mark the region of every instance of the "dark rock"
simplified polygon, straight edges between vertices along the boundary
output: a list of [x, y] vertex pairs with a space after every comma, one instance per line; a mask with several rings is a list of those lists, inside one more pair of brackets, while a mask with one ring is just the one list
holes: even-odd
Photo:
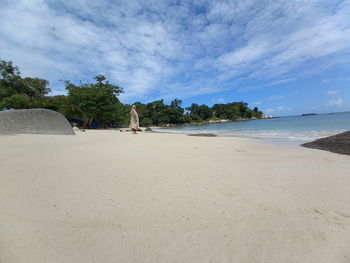
[[307, 114], [302, 114], [302, 116], [308, 116], [319, 115], [316, 113], [305, 113]]
[[153, 130], [149, 127], [146, 127], [145, 131], [149, 132]]
[[21, 110], [0, 111], [0, 134], [37, 134], [60, 135], [75, 135], [74, 131], [66, 118], [61, 114], [55, 111], [50, 110], [46, 109], [25, 109]]
[[188, 136], [195, 136], [210, 137], [217, 137], [217, 135], [210, 133], [200, 133], [196, 134], [188, 134]]
[[332, 136], [315, 140], [315, 141], [303, 144], [301, 146], [309, 148], [324, 150], [325, 150], [336, 153], [350, 155], [350, 131], [349, 131], [342, 133]]

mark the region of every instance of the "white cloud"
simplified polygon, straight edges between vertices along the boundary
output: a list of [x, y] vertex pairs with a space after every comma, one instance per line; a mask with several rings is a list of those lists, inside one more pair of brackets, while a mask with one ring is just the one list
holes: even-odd
[[266, 86], [273, 86], [289, 82], [295, 80], [292, 78], [287, 78], [285, 79], [281, 79], [273, 81]]
[[[235, 77], [241, 74], [248, 74], [255, 78], [266, 78], [286, 76], [293, 76], [291, 72], [297, 73], [301, 75], [305, 74], [305, 64], [310, 65], [308, 69], [309, 73], [321, 71], [328, 67], [333, 66], [337, 59], [329, 57], [342, 51], [346, 51], [350, 46], [350, 24], [346, 22], [350, 12], [349, 4], [344, 3], [333, 13], [329, 12], [311, 1], [290, 2], [283, 8], [278, 0], [274, 4], [263, 6], [259, 14], [247, 23], [245, 33], [242, 37], [248, 39], [247, 43], [240, 49], [229, 52], [219, 57], [216, 64], [218, 69], [225, 71], [228, 76]], [[272, 13], [277, 11], [284, 14], [276, 18]], [[328, 62], [327, 61], [320, 63], [319, 58], [328, 57]], [[316, 59], [319, 63], [313, 63]], [[225, 12], [230, 12], [228, 8]], [[290, 25], [286, 26], [289, 21]], [[333, 63], [329, 63], [330, 59]]]
[[292, 111], [292, 108], [282, 106], [278, 106], [275, 108], [269, 108], [264, 111], [268, 114], [285, 114]]
[[327, 104], [327, 106], [334, 106], [339, 107], [337, 106], [342, 106], [344, 101], [343, 100], [340, 96], [339, 98], [330, 100]]
[[[84, 14], [90, 19], [98, 19], [100, 14], [96, 8], [106, 11], [105, 2], [98, 7], [92, 6], [83, 1], [78, 1], [75, 7], [79, 9], [78, 15], [69, 13], [67, 7], [70, 3], [53, 3], [61, 8], [56, 9], [50, 5], [50, 1], [31, 0], [5, 4], [0, 12], [3, 21], [13, 21], [9, 23], [2, 23], [0, 46], [6, 60], [13, 60], [15, 64], [20, 66], [22, 74], [47, 78], [54, 82], [59, 79], [66, 78], [76, 81], [80, 80], [87, 81], [92, 81], [93, 76], [104, 71], [112, 80], [125, 88], [124, 98], [145, 96], [154, 89], [168, 77], [172, 75], [173, 70], [169, 61], [177, 57], [179, 50], [177, 42], [169, 32], [164, 24], [157, 22], [151, 22], [143, 17], [121, 18], [116, 14], [123, 11], [117, 5], [108, 10], [103, 16], [110, 23], [87, 20], [83, 19]], [[138, 11], [127, 9], [128, 12]]]
[[10, 60], [19, 66], [23, 75], [35, 76], [49, 79], [53, 86], [51, 88], [57, 92], [64, 91], [60, 79], [91, 81], [94, 75], [103, 72], [114, 82], [125, 88], [126, 93], [121, 96], [124, 100], [147, 100], [161, 96], [165, 98], [171, 96], [184, 98], [201, 94], [233, 89], [244, 91], [254, 90], [287, 82], [347, 63], [350, 55], [350, 3], [346, 1], [337, 1], [331, 4], [328, 0], [268, 1], [249, 0], [243, 1], [183, 1], [176, 3], [171, 0], [155, 1], [119, 0], [111, 1], [105, 0], [97, 1], [77, 0], [73, 1], [53, 0], [21, 0], [17, 1], [5, 1], [0, 8], [1, 25], [0, 30], [0, 41], [1, 59]]
[[251, 104], [255, 105], [261, 105], [263, 103], [260, 101], [256, 101]]
[[211, 100], [215, 103], [224, 103], [225, 101], [225, 99], [221, 97], [219, 98], [214, 98]]
[[326, 94], [331, 95], [338, 94], [339, 92], [339, 90], [330, 90], [326, 92], [328, 93]]
[[268, 47], [266, 43], [262, 43], [258, 41], [254, 43], [250, 43], [246, 46], [242, 48], [223, 55], [218, 58], [218, 61], [223, 64], [223, 66], [233, 67], [236, 66], [243, 66], [246, 64], [251, 63], [259, 59], [265, 54]]

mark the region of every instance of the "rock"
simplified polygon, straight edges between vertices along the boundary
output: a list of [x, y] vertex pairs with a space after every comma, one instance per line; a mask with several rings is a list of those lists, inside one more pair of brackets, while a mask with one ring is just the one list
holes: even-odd
[[0, 111], [0, 134], [36, 134], [59, 135], [75, 135], [74, 131], [66, 118], [61, 114], [57, 112], [51, 110], [45, 109], [25, 109], [21, 110]]
[[217, 137], [217, 135], [210, 133], [200, 133], [196, 134], [188, 134], [188, 136], [195, 136], [210, 137]]
[[324, 138], [318, 139], [312, 142], [302, 144], [301, 146], [309, 148], [324, 150], [330, 151], [331, 152], [350, 155], [350, 131], [349, 131], [342, 133], [332, 136]]
[[146, 127], [145, 131], [149, 132], [153, 130], [149, 127]]

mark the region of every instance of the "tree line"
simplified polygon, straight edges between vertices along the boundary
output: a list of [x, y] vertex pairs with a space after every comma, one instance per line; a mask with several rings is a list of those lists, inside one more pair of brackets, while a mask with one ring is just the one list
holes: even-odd
[[[9, 109], [18, 109], [45, 108], [57, 111], [66, 116], [70, 121], [80, 123], [84, 128], [95, 127], [105, 127], [117, 125], [127, 125], [129, 120], [131, 105], [121, 103], [118, 96], [125, 91], [117, 85], [111, 84], [104, 75], [99, 75], [94, 78], [95, 83], [84, 83], [74, 84], [69, 81], [65, 81], [65, 88], [67, 91], [67, 95], [47, 96], [51, 91], [48, 87], [49, 81], [39, 78], [22, 78], [19, 69], [11, 62], [0, 60], [0, 110]], [[135, 102], [139, 116], [141, 126], [146, 126], [172, 124], [177, 125], [188, 123], [200, 123], [212, 120], [218, 120], [222, 119], [233, 120], [245, 118], [261, 118], [263, 114], [257, 107], [250, 109], [247, 103], [243, 102], [235, 102], [224, 104], [216, 104], [211, 107], [192, 103], [190, 107], [182, 108], [182, 100], [178, 99], [171, 101], [170, 105], [166, 105], [162, 99], [145, 104], [139, 102]]]

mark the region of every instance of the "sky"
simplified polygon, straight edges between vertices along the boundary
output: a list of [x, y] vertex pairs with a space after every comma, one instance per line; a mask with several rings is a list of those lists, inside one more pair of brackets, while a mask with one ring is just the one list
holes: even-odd
[[174, 98], [182, 99], [184, 108], [193, 103], [212, 105], [216, 103], [228, 103], [234, 101], [245, 101], [252, 107], [257, 107], [267, 115], [284, 116], [314, 112], [318, 113], [350, 111], [350, 0], [195, 0], [101, 0], [97, 1], [77, 0], [0, 0], [0, 59], [12, 62], [19, 67], [23, 76], [44, 78], [50, 81], [51, 95], [66, 94], [63, 80], [70, 80], [75, 83], [84, 82], [94, 82], [93, 77], [103, 73], [111, 83], [121, 86], [125, 92], [119, 98], [124, 104], [139, 101], [144, 103], [163, 98], [167, 104]]

